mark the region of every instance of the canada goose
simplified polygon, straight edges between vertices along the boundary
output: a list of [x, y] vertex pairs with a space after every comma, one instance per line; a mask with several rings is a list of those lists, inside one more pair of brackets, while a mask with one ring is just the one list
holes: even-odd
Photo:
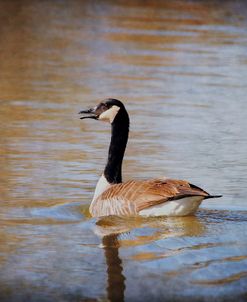
[[89, 210], [92, 216], [96, 217], [112, 215], [129, 216], [137, 215], [146, 216], [184, 216], [193, 214], [204, 199], [222, 197], [219, 195], [215, 196], [211, 195], [202, 189], [184, 180], [180, 180], [161, 178], [146, 180], [133, 180], [122, 183], [122, 162], [127, 143], [129, 130], [129, 116], [122, 102], [115, 99], [106, 99], [94, 108], [87, 110], [80, 111], [79, 114], [87, 114], [79, 118], [83, 119], [87, 118], [109, 122], [111, 125], [111, 140], [108, 155], [108, 160], [103, 173], [98, 182], [95, 191]]

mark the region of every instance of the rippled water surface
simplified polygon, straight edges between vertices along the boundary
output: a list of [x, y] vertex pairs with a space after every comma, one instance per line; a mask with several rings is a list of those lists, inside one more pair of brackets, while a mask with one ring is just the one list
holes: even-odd
[[[247, 202], [246, 198], [247, 110], [247, 1], [5, 1], [0, 2], [0, 202], [0, 301], [204, 301], [247, 301]], [[187, 179], [214, 194], [223, 194], [224, 198], [206, 201], [194, 217], [168, 218], [117, 218], [91, 219], [88, 210], [96, 182], [105, 164], [109, 139], [109, 125], [91, 120], [81, 121], [77, 115], [78, 111], [96, 104], [107, 96], [123, 100], [131, 116], [131, 133], [124, 164], [124, 179], [142, 179], [166, 175], [170, 177]]]

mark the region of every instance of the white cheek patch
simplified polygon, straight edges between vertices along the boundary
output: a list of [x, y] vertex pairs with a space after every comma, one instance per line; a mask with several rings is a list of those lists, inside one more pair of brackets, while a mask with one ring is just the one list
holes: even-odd
[[112, 123], [114, 121], [115, 117], [120, 109], [121, 108], [115, 105], [114, 104], [111, 108], [105, 111], [101, 114], [100, 115], [98, 119], [104, 121]]

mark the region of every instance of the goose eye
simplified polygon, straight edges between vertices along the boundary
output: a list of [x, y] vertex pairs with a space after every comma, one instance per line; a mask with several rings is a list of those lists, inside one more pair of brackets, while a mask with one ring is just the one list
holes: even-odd
[[98, 115], [99, 115], [104, 112], [108, 110], [109, 108], [105, 103], [101, 103], [97, 106], [96, 111]]
[[99, 108], [104, 109], [108, 109], [108, 106], [104, 103], [100, 103]]

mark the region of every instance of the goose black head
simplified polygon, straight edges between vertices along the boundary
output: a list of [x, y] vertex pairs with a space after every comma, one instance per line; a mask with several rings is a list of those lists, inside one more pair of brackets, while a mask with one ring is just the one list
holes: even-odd
[[126, 116], [128, 120], [128, 115], [126, 110], [122, 102], [116, 99], [106, 99], [100, 103], [95, 107], [87, 110], [83, 110], [78, 113], [81, 114], [90, 114], [80, 117], [80, 119], [84, 119], [88, 118], [105, 121], [111, 123], [112, 125], [117, 116]]

